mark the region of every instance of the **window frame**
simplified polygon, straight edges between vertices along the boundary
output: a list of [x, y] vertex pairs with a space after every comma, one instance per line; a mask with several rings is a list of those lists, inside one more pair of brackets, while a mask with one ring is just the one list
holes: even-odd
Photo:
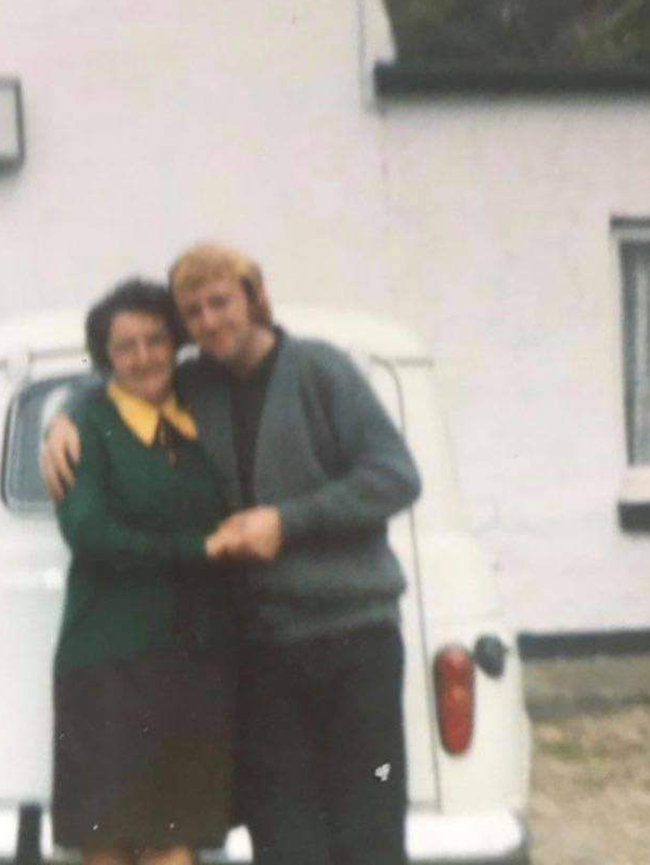
[[[611, 218], [611, 235], [616, 250], [621, 316], [620, 326], [621, 340], [621, 363], [623, 391], [622, 409], [624, 422], [626, 463], [618, 504], [619, 525], [624, 530], [650, 532], [650, 453], [646, 461], [636, 459], [634, 435], [635, 423], [634, 388], [634, 372], [635, 360], [630, 335], [638, 328], [632, 295], [637, 288], [638, 261], [634, 263], [634, 248], [641, 248], [648, 257], [648, 344], [648, 385], [650, 389], [650, 217], [636, 217], [616, 216]], [[650, 428], [650, 412], [647, 422]]]

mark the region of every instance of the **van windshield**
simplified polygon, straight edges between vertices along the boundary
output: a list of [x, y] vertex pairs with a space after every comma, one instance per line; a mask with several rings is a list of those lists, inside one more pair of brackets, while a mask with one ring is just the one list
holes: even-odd
[[88, 382], [88, 376], [74, 375], [53, 378], [28, 384], [16, 396], [10, 405], [4, 451], [2, 485], [3, 500], [11, 509], [30, 513], [51, 510], [51, 505], [40, 477], [39, 464], [39, 450], [44, 433], [52, 418], [65, 402], [83, 382]]

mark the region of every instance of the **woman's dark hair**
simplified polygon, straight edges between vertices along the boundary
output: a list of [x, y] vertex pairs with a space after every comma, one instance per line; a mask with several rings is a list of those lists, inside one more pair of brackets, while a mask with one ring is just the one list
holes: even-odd
[[183, 332], [178, 321], [173, 301], [167, 289], [162, 285], [135, 277], [119, 284], [92, 307], [87, 315], [85, 325], [86, 345], [94, 367], [103, 373], [108, 373], [112, 370], [108, 352], [108, 343], [111, 325], [115, 316], [122, 312], [139, 312], [159, 317], [164, 321], [176, 348], [180, 347], [184, 340]]

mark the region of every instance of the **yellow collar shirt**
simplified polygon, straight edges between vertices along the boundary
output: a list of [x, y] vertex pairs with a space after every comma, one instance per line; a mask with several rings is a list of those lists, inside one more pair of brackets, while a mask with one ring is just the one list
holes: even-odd
[[185, 439], [196, 440], [198, 436], [196, 425], [191, 415], [179, 405], [176, 398], [173, 394], [159, 406], [153, 404], [128, 392], [112, 380], [107, 387], [107, 394], [114, 404], [123, 422], [144, 445], [152, 446], [156, 440], [157, 432], [161, 418], [171, 425]]

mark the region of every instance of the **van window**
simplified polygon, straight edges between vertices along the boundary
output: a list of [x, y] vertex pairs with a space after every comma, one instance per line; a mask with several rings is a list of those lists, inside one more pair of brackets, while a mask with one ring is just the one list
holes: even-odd
[[75, 375], [48, 379], [28, 384], [14, 397], [9, 410], [5, 442], [2, 479], [2, 489], [4, 502], [13, 510], [29, 512], [47, 511], [52, 508], [41, 480], [39, 469], [39, 449], [44, 432], [53, 416], [81, 382], [88, 381], [87, 376]]

